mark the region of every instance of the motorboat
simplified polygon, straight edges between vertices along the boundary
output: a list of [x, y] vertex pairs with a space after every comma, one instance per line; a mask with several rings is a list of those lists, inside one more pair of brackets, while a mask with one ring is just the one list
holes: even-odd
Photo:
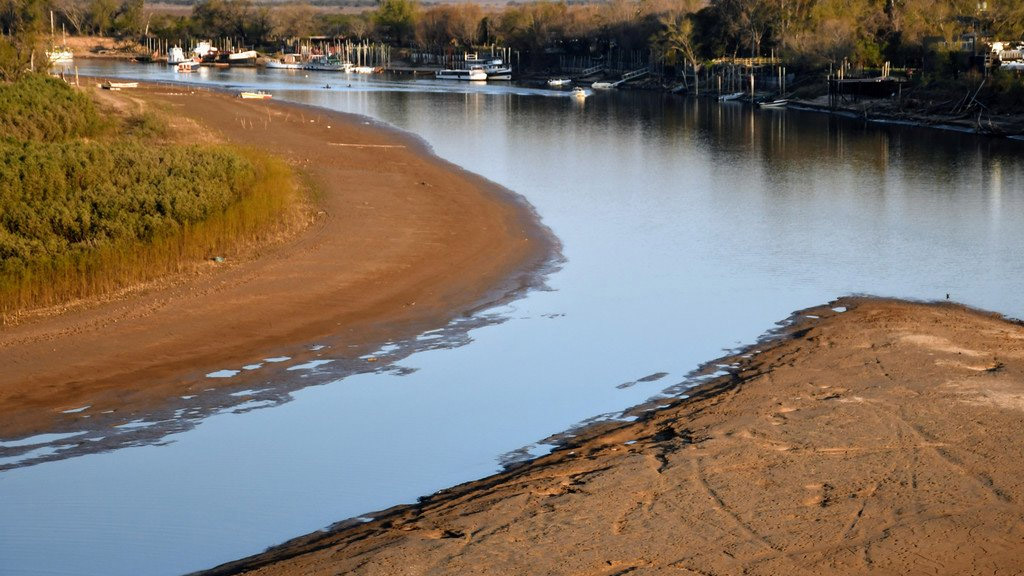
[[487, 80], [511, 80], [512, 74], [512, 70], [511, 66], [505, 64], [501, 58], [480, 58], [477, 53], [466, 53], [464, 56], [464, 64], [467, 69], [475, 67], [481, 67], [487, 75]]
[[591, 87], [592, 89], [601, 90], [613, 89], [616, 85], [610, 82], [605, 82], [596, 82], [592, 83]]
[[728, 101], [732, 101], [737, 100], [745, 96], [747, 94], [744, 92], [733, 92], [735, 93], [723, 94], [718, 97], [718, 100], [723, 102]]
[[762, 108], [785, 108], [788, 104], [788, 99], [776, 99], [774, 100], [758, 102], [758, 106]]
[[571, 80], [566, 78], [554, 78], [547, 80], [547, 85], [554, 87], [559, 87], [569, 85], [571, 82]]
[[174, 46], [168, 50], [167, 61], [167, 65], [177, 65], [187, 60], [187, 59], [182, 48], [178, 46]]
[[269, 69], [301, 69], [305, 67], [301, 60], [301, 55], [295, 54], [287, 54], [279, 58], [271, 59], [266, 61], [266, 67]]
[[227, 62], [229, 66], [243, 67], [248, 67], [255, 66], [258, 56], [257, 52], [253, 50], [246, 50], [248, 51], [233, 52], [227, 53]]
[[378, 70], [374, 67], [370, 66], [352, 66], [349, 71], [353, 73], [362, 74], [369, 74], [374, 73]]
[[587, 91], [580, 87], [574, 87], [571, 91], [571, 95], [575, 98], [581, 100], [586, 98], [589, 94]]
[[185, 60], [177, 64], [176, 71], [180, 73], [188, 73], [193, 71], [200, 66], [200, 62], [195, 60]]
[[319, 71], [351, 72], [355, 66], [350, 62], [341, 60], [337, 57], [324, 55], [315, 55], [305, 64], [304, 68], [308, 70]]

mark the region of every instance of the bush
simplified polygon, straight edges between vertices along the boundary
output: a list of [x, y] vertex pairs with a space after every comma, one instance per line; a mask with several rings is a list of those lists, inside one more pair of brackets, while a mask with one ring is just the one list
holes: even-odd
[[86, 95], [73, 89], [62, 81], [39, 74], [28, 74], [17, 82], [5, 84], [0, 83], [0, 138], [8, 140], [64, 141], [72, 138], [97, 136], [105, 126], [91, 99]]

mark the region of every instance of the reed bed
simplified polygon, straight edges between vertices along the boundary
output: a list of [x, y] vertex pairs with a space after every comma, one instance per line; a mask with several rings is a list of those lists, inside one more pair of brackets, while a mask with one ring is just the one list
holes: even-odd
[[[298, 188], [293, 173], [283, 161], [257, 151], [229, 146], [176, 146], [168, 143], [162, 118], [148, 114], [99, 122], [93, 102], [59, 83], [31, 79], [25, 86], [0, 86], [0, 320], [5, 322], [25, 311], [114, 293], [166, 275], [192, 270], [217, 257], [228, 256], [280, 233], [296, 219]], [[46, 116], [36, 126], [32, 123], [37, 116]]]

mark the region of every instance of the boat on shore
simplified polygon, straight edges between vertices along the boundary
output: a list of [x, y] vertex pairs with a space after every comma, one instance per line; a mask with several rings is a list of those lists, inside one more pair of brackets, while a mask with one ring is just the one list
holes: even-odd
[[435, 78], [440, 79], [474, 81], [485, 81], [488, 79], [487, 74], [482, 67], [476, 66], [467, 69], [442, 69], [435, 72]]
[[266, 100], [272, 98], [272, 94], [261, 90], [259, 91], [243, 91], [238, 94], [241, 99], [249, 99]]
[[115, 91], [123, 89], [129, 89], [138, 87], [138, 82], [116, 82], [108, 81], [100, 84], [101, 88], [103, 89]]

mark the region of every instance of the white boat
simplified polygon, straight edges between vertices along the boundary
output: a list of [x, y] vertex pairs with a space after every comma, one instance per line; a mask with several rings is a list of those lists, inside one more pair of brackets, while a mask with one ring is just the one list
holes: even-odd
[[248, 51], [234, 52], [227, 54], [227, 63], [231, 66], [255, 66], [258, 55], [256, 51], [252, 50], [248, 50]]
[[477, 53], [465, 53], [464, 58], [464, 62], [465, 68], [481, 67], [487, 75], [487, 80], [511, 80], [512, 75], [512, 71], [511, 67], [505, 64], [501, 58], [479, 58]]
[[320, 71], [351, 72], [354, 67], [352, 63], [347, 61], [343, 61], [335, 57], [320, 55], [315, 55], [305, 64], [304, 68], [308, 70]]
[[483, 81], [487, 80], [487, 74], [482, 67], [476, 66], [467, 69], [446, 69], [438, 70], [434, 75], [438, 79], [463, 80], [472, 81]]
[[614, 88], [616, 86], [610, 82], [594, 82], [591, 86], [592, 89], [601, 90], [605, 90]]
[[775, 100], [758, 102], [758, 106], [762, 108], [785, 108], [788, 104], [788, 99], [777, 99]]
[[176, 71], [180, 73], [188, 73], [193, 71], [200, 66], [200, 62], [193, 60], [184, 60], [186, 61], [179, 62], [176, 67]]
[[108, 81], [101, 84], [101, 88], [109, 90], [116, 90], [136, 88], [138, 87], [138, 82], [114, 82]]
[[295, 54], [287, 54], [278, 59], [271, 59], [266, 62], [266, 67], [269, 69], [301, 69], [305, 66], [301, 61], [301, 55]]
[[575, 98], [580, 100], [584, 99], [589, 95], [587, 91], [580, 87], [574, 87], [571, 91], [571, 95]]
[[167, 65], [176, 65], [182, 62], [186, 61], [186, 57], [181, 47], [177, 46], [174, 46], [168, 50], [167, 61]]
[[211, 52], [215, 52], [216, 50], [209, 41], [199, 41], [192, 51], [194, 57], [200, 61], [207, 57]]
[[271, 99], [272, 95], [264, 91], [244, 91], [239, 93], [239, 97], [242, 99], [257, 99], [262, 100]]
[[566, 78], [552, 78], [547, 81], [547, 85], [555, 87], [565, 86], [571, 83], [571, 80]]
[[352, 66], [349, 71], [360, 74], [369, 74], [374, 73], [378, 70], [374, 67], [370, 66]]
[[719, 96], [718, 101], [730, 101], [737, 100], [745, 96], [746, 92], [734, 92], [736, 93], [724, 94]]
[[59, 48], [54, 48], [46, 52], [46, 55], [50, 64], [63, 64], [73, 62], [73, 52], [65, 47], [61, 47]]

